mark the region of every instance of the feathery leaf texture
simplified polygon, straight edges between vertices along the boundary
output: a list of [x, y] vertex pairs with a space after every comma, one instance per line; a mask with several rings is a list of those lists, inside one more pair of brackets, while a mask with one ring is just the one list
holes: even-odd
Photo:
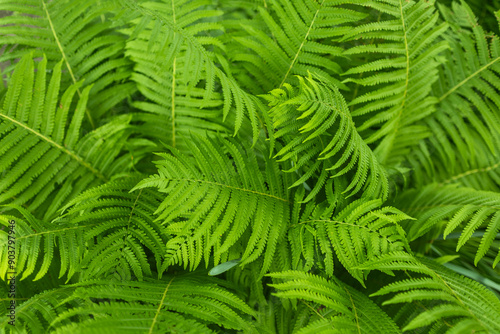
[[324, 262], [324, 270], [327, 275], [334, 276], [334, 264], [333, 253], [354, 278], [364, 285], [364, 280], [369, 272], [356, 269], [359, 265], [374, 257], [397, 251], [409, 250], [404, 231], [398, 222], [412, 218], [392, 207], [381, 207], [382, 202], [378, 200], [367, 201], [357, 200], [338, 212], [332, 214], [331, 209], [318, 206], [307, 205], [304, 209], [301, 217], [297, 216], [293, 218], [291, 227], [288, 236], [291, 244], [292, 254], [292, 268], [297, 268], [302, 256], [306, 262], [303, 269], [311, 269], [313, 261]]
[[457, 251], [471, 239], [475, 231], [482, 232], [482, 237], [474, 261], [475, 265], [486, 254], [491, 246], [497, 254], [492, 267], [497, 265], [500, 260], [500, 249], [492, 243], [500, 237], [500, 194], [496, 193], [465, 188], [458, 188], [454, 186], [441, 187], [437, 185], [431, 185], [422, 189], [409, 191], [403, 194], [397, 205], [403, 210], [417, 219], [411, 223], [408, 233], [409, 240], [413, 240], [423, 235], [436, 225], [445, 222], [443, 233], [444, 239], [461, 225], [462, 230], [456, 246]]
[[[277, 290], [275, 295], [283, 299], [297, 300], [314, 303], [311, 307], [315, 312], [311, 314], [310, 324], [297, 333], [315, 333], [319, 332], [340, 333], [400, 333], [399, 329], [389, 316], [366, 296], [350, 286], [334, 278], [328, 279], [301, 271], [288, 271], [269, 274], [276, 283], [269, 284]], [[321, 311], [315, 311], [318, 306]]]
[[[186, 143], [194, 157], [190, 157], [171, 147], [172, 155], [158, 154], [164, 159], [156, 162], [158, 173], [140, 182], [134, 189], [156, 188], [166, 197], [156, 211], [157, 219], [167, 226], [166, 231], [173, 236], [167, 243], [168, 260], [166, 264], [184, 263], [184, 267], [196, 268], [203, 259], [208, 263], [213, 249], [214, 264], [241, 257], [241, 265], [255, 261], [262, 253], [263, 259], [261, 274], [266, 273], [274, 260], [277, 244], [283, 241], [289, 221], [289, 191], [286, 187], [290, 179], [281, 177], [276, 162], [266, 158], [267, 152], [261, 153], [263, 161], [258, 161], [256, 153], [249, 149], [245, 149], [231, 140], [193, 136]], [[260, 169], [259, 162], [264, 163], [264, 170]]]
[[439, 107], [433, 117], [426, 119], [425, 122], [434, 135], [427, 141], [421, 143], [421, 147], [413, 154], [412, 164], [426, 167], [416, 169], [415, 182], [419, 186], [428, 181], [430, 175], [435, 182], [453, 183], [458, 182], [468, 187], [473, 187], [479, 190], [491, 190], [498, 191], [500, 186], [500, 162], [498, 149], [500, 141], [500, 100], [498, 96], [500, 68], [500, 42], [498, 36], [488, 36], [481, 26], [478, 26], [472, 12], [464, 1], [460, 6], [455, 2], [451, 10], [441, 6], [441, 11], [450, 23], [451, 28], [443, 36], [451, 48], [444, 53], [450, 65], [440, 69], [439, 79], [435, 86], [435, 94], [439, 102]]
[[2, 0], [0, 7], [0, 158], [0, 334], [29, 333], [249, 333], [280, 334], [427, 333], [431, 334], [500, 333], [500, 60], [500, 0], [56, 0]]
[[[59, 278], [66, 274], [68, 275], [68, 280], [76, 273], [78, 268], [83, 249], [79, 247], [74, 248], [75, 245], [83, 245], [83, 229], [87, 226], [60, 223], [58, 224], [54, 223], [52, 224], [39, 220], [28, 211], [22, 207], [12, 205], [23, 216], [23, 220], [15, 216], [5, 215], [1, 215], [0, 218], [6, 226], [9, 220], [16, 220], [16, 229], [15, 248], [16, 256], [14, 260], [18, 279], [23, 280], [34, 274], [33, 281], [39, 280], [46, 275], [51, 265], [54, 261], [54, 257], [57, 257], [60, 263]], [[0, 257], [1, 261], [0, 272], [0, 277], [5, 279], [12, 270], [9, 259], [11, 259], [9, 251], [7, 234], [1, 234], [0, 249]]]
[[342, 75], [348, 76], [345, 82], [352, 82], [365, 88], [349, 103], [354, 109], [352, 116], [361, 121], [357, 129], [368, 144], [376, 143], [375, 154], [384, 165], [397, 165], [419, 140], [428, 136], [428, 128], [415, 123], [434, 112], [437, 99], [431, 95], [432, 85], [438, 78], [438, 67], [444, 60], [438, 56], [449, 47], [445, 41], [436, 41], [448, 28], [446, 21], [438, 24], [439, 16], [434, 7], [434, 0], [424, 1], [389, 0], [387, 1], [359, 1], [359, 5], [367, 6], [379, 12], [381, 17], [388, 17], [387, 19], [360, 25], [345, 32], [342, 41], [354, 41], [358, 39], [362, 42], [346, 50], [343, 55], [370, 56], [369, 61], [351, 68]]
[[293, 186], [297, 186], [306, 181], [316, 173], [320, 173], [319, 180], [305, 201], [311, 199], [321, 188], [331, 170], [334, 177], [341, 176], [352, 170], [355, 174], [345, 192], [358, 193], [366, 183], [366, 188], [362, 192], [368, 196], [387, 198], [388, 186], [387, 173], [374, 154], [357, 132], [345, 100], [335, 86], [316, 81], [309, 77], [298, 77], [300, 84], [299, 92], [289, 84], [285, 84], [283, 88], [274, 90], [265, 97], [271, 107], [270, 113], [275, 131], [275, 139], [283, 138], [284, 146], [275, 154], [283, 161], [291, 160], [292, 166], [288, 172], [294, 172], [300, 169], [313, 160], [307, 171]]
[[[443, 329], [457, 333], [464, 329], [494, 333], [500, 331], [500, 325], [497, 320], [500, 315], [500, 300], [481, 284], [457, 274], [427, 259], [418, 259], [407, 253], [398, 252], [385, 255], [377, 259], [368, 261], [359, 268], [366, 269], [405, 270], [409, 278], [392, 283], [382, 288], [372, 295], [383, 295], [396, 293], [391, 299], [386, 300], [383, 304], [408, 303], [418, 301], [420, 307], [411, 318], [406, 320], [404, 331], [428, 326], [436, 322]], [[444, 302], [436, 305], [436, 301]]]
[[130, 75], [131, 63], [124, 55], [125, 37], [112, 30], [112, 21], [105, 18], [116, 9], [111, 1], [101, 0], [80, 1], [76, 0], [63, 1], [31, 0], [5, 0], [0, 5], [0, 11], [13, 11], [13, 14], [0, 18], [0, 44], [5, 45], [7, 49], [11, 48], [12, 52], [3, 52], [0, 56], [0, 62], [11, 61], [11, 65], [6, 71], [13, 70], [14, 60], [29, 52], [34, 52], [35, 56], [46, 56], [49, 69], [62, 59], [64, 71], [62, 78], [63, 83], [76, 83], [85, 78], [84, 85], [77, 88], [77, 95], [82, 96], [84, 87], [92, 85], [92, 97], [89, 101], [87, 115], [93, 128], [97, 126], [102, 115], [108, 111], [137, 89], [129, 80]]
[[[245, 304], [239, 297], [224, 286], [224, 281], [192, 274], [181, 276], [169, 276], [160, 281], [150, 280], [146, 282], [126, 281], [94, 281], [67, 286], [39, 295], [19, 306], [18, 315], [23, 325], [32, 330], [40, 330], [35, 321], [40, 314], [49, 323], [53, 333], [66, 333], [78, 331], [82, 324], [86, 333], [106, 333], [110, 331], [126, 333], [152, 333], [177, 331], [195, 333], [214, 333], [213, 326], [228, 329], [245, 330], [250, 333], [253, 325], [242, 316], [247, 315], [254, 315], [254, 311]], [[49, 313], [43, 311], [40, 306], [44, 304], [56, 309]], [[39, 304], [38, 308], [32, 306]]]
[[[229, 132], [229, 128], [220, 121], [223, 115], [222, 107], [224, 102], [220, 93], [214, 91], [213, 83], [200, 88], [198, 84], [201, 80], [214, 80], [206, 76], [213, 75], [205, 68], [201, 52], [196, 53], [190, 40], [174, 30], [162, 29], [160, 20], [152, 20], [150, 16], [134, 19], [134, 25], [125, 32], [130, 38], [126, 46], [126, 54], [135, 64], [131, 77], [137, 84], [139, 90], [145, 99], [134, 102], [133, 106], [142, 111], [134, 115], [134, 120], [145, 123], [139, 128], [144, 135], [155, 137], [170, 145], [182, 149], [186, 149], [183, 141], [178, 138], [193, 132], [203, 133], [203, 131], [220, 132]], [[197, 2], [201, 10], [185, 11], [182, 6], [190, 6], [190, 1], [178, 1], [171, 6], [156, 6], [151, 8], [161, 10], [163, 16], [172, 16], [174, 23], [183, 29], [205, 48], [219, 48], [221, 43], [215, 38], [208, 38], [207, 34], [219, 32], [222, 28], [218, 22], [207, 22], [219, 16], [219, 11], [202, 9], [208, 2]]]
[[46, 66], [47, 62], [45, 58], [38, 63], [36, 73], [34, 63], [30, 55], [26, 55], [21, 60], [13, 74], [11, 84], [5, 95], [0, 113], [0, 168], [4, 173], [0, 182], [0, 202], [19, 205], [27, 204], [29, 210], [37, 210], [47, 218], [51, 217], [66, 201], [85, 189], [104, 182], [118, 170], [127, 168], [129, 164], [127, 156], [121, 154], [121, 148], [126, 137], [128, 124], [130, 117], [123, 115], [82, 137], [80, 128], [85, 112], [90, 86], [85, 87], [74, 108], [73, 98], [80, 83], [71, 86], [59, 97], [62, 61], [54, 67], [50, 82], [46, 86]]
[[[47, 290], [34, 296], [28, 300], [21, 303], [17, 301], [16, 314], [16, 318], [23, 324], [17, 324], [19, 327], [24, 329], [24, 332], [41, 333], [46, 332], [50, 324], [57, 319], [58, 313], [62, 312], [67, 308], [61, 307], [60, 303], [71, 296], [75, 289], [72, 287], [62, 287], [60, 288]], [[14, 326], [8, 325], [9, 317], [3, 317], [0, 321], [0, 333], [5, 334], [3, 333], [15, 332], [15, 329], [11, 331], [6, 331]], [[73, 303], [68, 303], [68, 306], [78, 306]], [[22, 332], [20, 329], [16, 332]]]
[[[109, 273], [130, 280], [132, 276], [142, 281], [144, 275], [151, 276], [152, 274], [146, 251], [150, 251], [153, 255], [156, 263], [157, 272], [160, 276], [160, 270], [166, 250], [165, 245], [167, 239], [160, 224], [154, 222], [153, 213], [162, 201], [160, 194], [144, 189], [134, 192], [129, 192], [141, 177], [133, 177], [109, 182], [101, 186], [93, 188], [81, 194], [68, 203], [64, 209], [66, 214], [59, 220], [78, 225], [83, 224], [87, 227], [85, 230], [84, 241], [88, 245], [85, 255], [80, 264], [81, 270], [80, 280], [86, 280]], [[106, 224], [101, 223], [106, 220]]]
[[[223, 101], [222, 115], [225, 121], [233, 106], [235, 111], [234, 126], [234, 133], [238, 132], [242, 125], [245, 117], [250, 120], [254, 145], [258, 138], [260, 127], [258, 114], [262, 109], [260, 101], [254, 96], [245, 92], [230, 75], [226, 58], [218, 56], [217, 50], [209, 50], [221, 46], [216, 37], [197, 35], [202, 31], [220, 30], [220, 26], [209, 21], [196, 24], [192, 22], [216, 16], [217, 12], [196, 9], [205, 7], [209, 1], [195, 0], [171, 1], [170, 8], [164, 3], [136, 3], [130, 0], [119, 0], [120, 5], [134, 14], [139, 13], [142, 20], [133, 33], [137, 34], [142, 32], [152, 20], [153, 22], [153, 29], [148, 46], [159, 40], [160, 49], [166, 49], [160, 53], [162, 62], [166, 58], [175, 63], [178, 57], [183, 58], [182, 62], [187, 71], [185, 80], [187, 89], [194, 88], [203, 80], [205, 86], [202, 90], [205, 101], [212, 104], [216, 84], [221, 85]], [[191, 11], [184, 17], [177, 12], [183, 12], [184, 7]], [[167, 40], [172, 40], [172, 45], [165, 45]], [[217, 93], [215, 104], [220, 99]], [[147, 47], [143, 52], [150, 52]]]
[[342, 7], [343, 4], [352, 3], [352, 1], [302, 0], [293, 1], [279, 0], [270, 2], [268, 7], [258, 7], [259, 17], [263, 23], [258, 28], [247, 24], [242, 26], [248, 34], [235, 38], [241, 46], [238, 51], [233, 57], [235, 61], [240, 61], [244, 62], [258, 82], [268, 91], [275, 87], [281, 87], [292, 79], [294, 75], [307, 76], [311, 72], [324, 78], [343, 88], [347, 88], [332, 74], [340, 74], [343, 69], [331, 58], [342, 56], [342, 48], [324, 42], [330, 38], [338, 36], [338, 30], [330, 27], [358, 21], [366, 17], [365, 13]]

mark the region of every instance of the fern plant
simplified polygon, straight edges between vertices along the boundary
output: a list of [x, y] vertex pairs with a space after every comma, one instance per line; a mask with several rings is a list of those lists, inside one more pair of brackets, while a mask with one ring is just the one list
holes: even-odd
[[500, 333], [500, 83], [499, 1], [466, 0], [87, 0], [6, 0], [0, 2], [0, 27], [2, 83], [0, 90], [0, 272], [1, 333]]

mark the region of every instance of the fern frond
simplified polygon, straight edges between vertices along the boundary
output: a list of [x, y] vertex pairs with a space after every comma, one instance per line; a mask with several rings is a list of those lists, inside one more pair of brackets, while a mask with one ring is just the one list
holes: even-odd
[[304, 303], [298, 303], [295, 309], [288, 307], [283, 307], [289, 304], [288, 300], [280, 300], [276, 298], [268, 301], [264, 304], [259, 304], [259, 310], [257, 318], [258, 324], [258, 329], [260, 333], [267, 334], [296, 333], [309, 322], [311, 310], [309, 306]]
[[431, 96], [432, 85], [438, 78], [438, 68], [444, 60], [438, 56], [449, 47], [446, 42], [437, 40], [448, 28], [447, 22], [438, 23], [439, 15], [435, 10], [433, 1], [417, 1], [390, 0], [386, 1], [360, 1], [359, 5], [368, 6], [387, 19], [382, 19], [358, 26], [346, 31], [342, 41], [356, 44], [345, 51], [344, 55], [369, 58], [361, 65], [353, 67], [343, 74], [350, 77], [344, 82], [352, 82], [363, 87], [359, 96], [355, 97], [350, 103], [354, 110], [352, 115], [360, 124], [357, 129], [368, 144], [376, 144], [375, 154], [384, 165], [397, 166], [419, 140], [430, 135], [428, 129], [416, 123], [434, 112], [437, 99]]
[[[59, 264], [59, 278], [67, 274], [68, 282], [75, 273], [79, 273], [79, 280], [83, 281], [97, 277], [120, 277], [121, 279], [135, 277], [142, 280], [144, 275], [151, 276], [152, 274], [147, 252], [151, 252], [156, 262], [157, 272], [161, 276], [160, 268], [166, 251], [165, 247], [166, 239], [159, 224], [153, 222], [153, 212], [161, 202], [161, 197], [147, 188], [130, 195], [129, 191], [138, 181], [137, 177], [112, 182], [89, 190], [78, 196], [66, 205], [67, 213], [48, 224], [37, 219], [22, 207], [15, 206], [25, 219], [12, 216], [0, 216], [6, 226], [9, 219], [16, 220], [16, 270], [22, 280], [36, 272], [33, 282], [45, 276], [53, 261]], [[0, 252], [2, 263], [0, 270], [0, 277], [4, 278], [10, 270], [7, 247], [1, 247]], [[7, 245], [6, 233], [2, 233], [2, 246]]]
[[327, 334], [396, 333], [431, 334], [500, 333], [500, 125], [500, 77], [499, 0], [209, 0], [0, 0], [0, 199], [0, 308], [0, 334], [36, 333], [192, 333]]
[[163, 258], [166, 252], [165, 243], [167, 241], [161, 225], [153, 221], [153, 213], [161, 202], [162, 198], [159, 194], [148, 189], [142, 189], [134, 193], [128, 193], [139, 180], [137, 176], [107, 183], [101, 186], [93, 188], [81, 194], [68, 203], [65, 208], [66, 213], [56, 221], [65, 221], [77, 226], [82, 225], [86, 226], [82, 246], [87, 245], [85, 254], [80, 264], [81, 269], [80, 282], [92, 278], [118, 275], [122, 279], [130, 279], [134, 276], [141, 281], [145, 275], [150, 277], [152, 273], [146, 252], [152, 253], [155, 261], [158, 275], [162, 276], [160, 270]]
[[[475, 265], [493, 245], [494, 240], [499, 238], [500, 224], [500, 194], [492, 192], [481, 191], [453, 186], [440, 187], [439, 185], [432, 185], [418, 190], [411, 190], [404, 193], [399, 200], [397, 206], [418, 220], [411, 223], [407, 236], [410, 241], [422, 236], [433, 227], [442, 223], [444, 229], [443, 234], [444, 239], [461, 225], [462, 232], [457, 242], [457, 251], [470, 240], [476, 230], [484, 232], [474, 260]], [[495, 250], [498, 254], [493, 264], [493, 268], [500, 260], [500, 250]]]
[[[233, 56], [234, 61], [243, 61], [248, 72], [252, 74], [263, 88], [262, 92], [266, 92], [276, 87], [281, 87], [292, 79], [294, 75], [305, 76], [311, 72], [342, 88], [347, 87], [334, 77], [342, 72], [341, 68], [334, 60], [342, 55], [343, 48], [334, 44], [325, 42], [330, 38], [338, 36], [338, 30], [343, 24], [355, 22], [365, 18], [367, 14], [341, 7], [353, 1], [301, 0], [292, 2], [282, 0], [270, 1], [268, 6], [259, 6], [259, 19], [263, 28], [257, 27], [247, 24], [243, 25], [243, 29], [247, 32], [246, 36], [235, 37], [240, 45], [240, 51]], [[330, 28], [335, 25], [335, 29]]]
[[[2, 319], [0, 321], [0, 333], [45, 333], [51, 323], [56, 320], [59, 313], [63, 312], [66, 309], [60, 305], [60, 302], [71, 296], [75, 289], [74, 287], [59, 287], [59, 288], [44, 291], [23, 302], [17, 302], [15, 311], [17, 324], [13, 326], [8, 323], [11, 319], [3, 314]], [[75, 307], [79, 305], [70, 302], [70, 305]]]
[[167, 224], [167, 232], [173, 235], [167, 244], [168, 251], [167, 266], [177, 263], [183, 263], [185, 267], [196, 268], [204, 257], [207, 265], [213, 249], [215, 265], [230, 260], [241, 258], [241, 266], [262, 257], [263, 261], [261, 272], [262, 276], [269, 268], [274, 260], [277, 244], [283, 241], [289, 220], [289, 192], [287, 188], [289, 180], [280, 175], [276, 162], [265, 157], [265, 171], [261, 171], [255, 153], [250, 149], [245, 149], [232, 140], [214, 139], [193, 136], [191, 140], [186, 142], [193, 157], [189, 157], [172, 148], [170, 154], [158, 154], [163, 160], [156, 162], [158, 173], [140, 182], [133, 190], [149, 187], [158, 188], [166, 197], [156, 211], [159, 220]]
[[363, 140], [357, 131], [344, 98], [335, 86], [322, 82], [315, 81], [310, 77], [298, 77], [301, 86], [297, 92], [291, 85], [285, 84], [284, 88], [273, 90], [270, 94], [265, 96], [272, 108], [269, 112], [272, 118], [276, 139], [283, 138], [284, 146], [275, 154], [283, 161], [291, 161], [292, 167], [287, 171], [294, 172], [308, 167], [302, 177], [291, 186], [297, 186], [305, 182], [315, 174], [319, 173], [319, 180], [305, 201], [310, 200], [323, 186], [326, 179], [331, 172], [333, 177], [339, 177], [351, 171], [354, 175], [349, 179], [350, 183], [345, 190], [353, 195], [363, 189], [363, 195], [370, 197], [379, 197], [386, 198], [388, 194], [388, 181], [386, 171], [379, 163], [375, 155]]
[[[274, 294], [282, 299], [297, 300], [314, 303], [312, 307], [314, 311], [311, 315], [310, 324], [296, 332], [300, 333], [400, 333], [399, 329], [388, 315], [362, 293], [335, 278], [326, 279], [319, 276], [300, 271], [289, 271], [269, 274], [277, 283], [269, 284], [278, 291]], [[319, 307], [319, 311], [314, 310]]]
[[[170, 332], [183, 329], [188, 332], [215, 333], [211, 328], [242, 330], [249, 333], [256, 333], [252, 322], [246, 318], [250, 315], [254, 315], [254, 311], [250, 308], [237, 296], [224, 287], [224, 281], [190, 274], [181, 276], [168, 276], [161, 280], [152, 280], [145, 282], [124, 281], [111, 284], [107, 281], [96, 281], [89, 284], [80, 284], [72, 295], [63, 302], [81, 303], [86, 302], [79, 307], [75, 307], [59, 313], [57, 318], [51, 323], [51, 327], [58, 328], [61, 333], [70, 331], [76, 327], [75, 323], [64, 326], [60, 326], [75, 316], [80, 320], [79, 326], [88, 332], [97, 333], [113, 332], [144, 333]], [[89, 319], [89, 314], [93, 314], [93, 319]]]
[[[237, 295], [227, 288], [228, 284], [220, 280], [194, 274], [177, 276], [169, 276], [162, 280], [150, 280], [146, 282], [122, 281], [118, 282], [96, 281], [62, 287], [33, 297], [16, 307], [17, 322], [16, 327], [25, 327], [36, 333], [48, 332], [55, 333], [165, 333], [175, 331], [186, 333], [213, 333], [225, 330], [244, 330], [249, 333], [256, 333], [253, 322], [250, 317], [255, 315], [254, 311], [245, 304]], [[1, 328], [6, 328], [7, 321], [2, 318]]]
[[125, 37], [116, 32], [108, 15], [116, 9], [111, 1], [103, 0], [80, 1], [76, 0], [57, 1], [37, 0], [7, 0], [0, 3], [0, 11], [14, 11], [11, 15], [0, 18], [0, 43], [13, 51], [3, 52], [0, 58], [1, 62], [10, 61], [12, 65], [5, 70], [9, 73], [14, 67], [14, 60], [21, 58], [26, 53], [34, 52], [36, 58], [46, 55], [49, 69], [63, 58], [65, 71], [62, 76], [63, 89], [84, 79], [84, 84], [76, 90], [80, 98], [85, 87], [92, 85], [91, 96], [88, 105], [87, 115], [93, 128], [98, 125], [100, 117], [118, 103], [135, 91], [135, 86], [129, 81], [131, 62], [124, 57]]
[[[191, 89], [195, 97], [203, 93], [203, 105], [221, 105], [220, 97], [223, 97], [222, 113], [223, 121], [227, 118], [233, 106], [235, 114], [234, 119], [234, 133], [238, 132], [242, 125], [245, 117], [250, 120], [254, 144], [256, 143], [262, 123], [259, 124], [259, 114], [263, 109], [261, 102], [254, 96], [245, 92], [234, 79], [229, 70], [227, 61], [219, 50], [223, 46], [217, 38], [208, 35], [211, 31], [220, 30], [222, 26], [210, 19], [222, 13], [203, 9], [209, 2], [204, 0], [190, 0], [174, 2], [168, 5], [162, 1], [158, 3], [142, 3], [138, 4], [129, 0], [120, 0], [120, 4], [134, 15], [139, 12], [140, 18], [133, 35], [152, 29], [148, 44], [152, 47], [156, 42], [161, 52], [153, 58], [155, 62], [166, 60], [171, 73], [172, 82], [171, 89], [175, 99], [177, 64], [184, 70], [185, 75], [181, 80], [187, 84], [182, 88], [188, 90], [180, 93], [189, 97]], [[162, 100], [170, 100], [171, 121], [175, 123], [175, 100], [164, 96]], [[150, 48], [142, 49], [142, 58], [151, 59]], [[187, 105], [199, 107], [201, 102], [191, 101], [186, 101]], [[149, 77], [156, 77], [155, 73], [149, 69], [143, 68]], [[138, 50], [134, 50], [136, 58], [140, 56]], [[142, 86], [148, 78], [143, 78], [141, 82]], [[203, 88], [192, 90], [200, 84]], [[219, 84], [221, 90], [215, 90]]]
[[[126, 53], [135, 64], [131, 78], [135, 81], [139, 90], [146, 99], [133, 102], [133, 106], [144, 112], [134, 114], [134, 120], [145, 123], [138, 128], [146, 136], [153, 136], [170, 145], [178, 148], [182, 151], [186, 149], [183, 141], [178, 139], [192, 132], [202, 133], [206, 131], [224, 133], [230, 129], [221, 122], [223, 117], [222, 107], [224, 102], [221, 95], [216, 92], [207, 91], [210, 87], [198, 87], [197, 80], [209, 74], [202, 69], [193, 70], [192, 62], [201, 62], [201, 59], [193, 59], [190, 51], [186, 50], [186, 42], [181, 34], [169, 30], [163, 31], [158, 27], [159, 22], [150, 20], [147, 16], [141, 19], [136, 19], [137, 24], [125, 32], [132, 38], [127, 44]], [[183, 6], [187, 6], [191, 3], [176, 2], [172, 7], [161, 7], [165, 15], [173, 16], [175, 22], [183, 22], [182, 27], [197, 32], [197, 39], [201, 41], [206, 38], [206, 34], [217, 33], [221, 28], [220, 24], [214, 24], [207, 25], [207, 21], [217, 18], [220, 12], [207, 10], [189, 11], [183, 10]], [[210, 101], [205, 97], [210, 95]], [[192, 77], [197, 74], [200, 78]]]
[[31, 55], [25, 55], [17, 65], [3, 102], [3, 106], [0, 112], [0, 168], [3, 172], [0, 188], [0, 202], [18, 205], [26, 204], [31, 213], [36, 210], [48, 220], [68, 200], [87, 188], [104, 182], [118, 170], [125, 171], [130, 164], [128, 157], [120, 153], [126, 142], [129, 117], [125, 115], [114, 119], [105, 125], [81, 137], [81, 127], [91, 86], [86, 87], [78, 101], [73, 116], [69, 112], [73, 105], [73, 98], [80, 83], [71, 86], [59, 97], [62, 61], [58, 63], [54, 68], [50, 83], [46, 87], [46, 58], [39, 62], [36, 73]]
[[[361, 266], [360, 269], [404, 270], [410, 278], [401, 280], [387, 285], [371, 295], [375, 296], [396, 293], [391, 299], [385, 301], [383, 305], [398, 303], [412, 303], [419, 302], [421, 306], [411, 319], [404, 319], [405, 323], [404, 331], [430, 326], [439, 327], [440, 331], [434, 329], [435, 332], [442, 332], [446, 331], [459, 334], [461, 330], [470, 329], [492, 333], [500, 332], [500, 325], [496, 320], [500, 315], [500, 302], [497, 297], [479, 283], [452, 272], [430, 260], [418, 259], [407, 253], [397, 252], [392, 254], [384, 255], [378, 259], [369, 261]], [[416, 277], [408, 272], [417, 273]]]
[[[453, 3], [452, 11], [444, 6], [440, 7], [443, 15], [450, 24], [451, 28], [443, 36], [451, 48], [444, 53], [449, 62], [441, 68], [439, 79], [434, 86], [434, 91], [439, 103], [437, 112], [425, 121], [433, 133], [432, 137], [421, 143], [421, 148], [412, 154], [411, 163], [416, 169], [415, 181], [418, 186], [430, 181], [449, 183], [461, 183], [479, 190], [498, 190], [500, 183], [499, 178], [500, 164], [498, 148], [500, 143], [500, 101], [498, 95], [500, 68], [500, 42], [497, 35], [488, 36], [481, 26], [477, 25], [475, 17], [467, 3], [462, 1], [461, 4]], [[416, 168], [418, 164], [426, 169], [420, 168]]]
[[[30, 212], [19, 206], [12, 206], [22, 215], [22, 219], [16, 216], [6, 215], [1, 215], [0, 218], [2, 225], [8, 226], [8, 220], [14, 220], [16, 225], [15, 234], [15, 245], [9, 249], [15, 249], [16, 256], [13, 262], [15, 265], [15, 270], [20, 280], [24, 280], [31, 275], [35, 274], [31, 281], [38, 280], [45, 276], [58, 253], [60, 261], [59, 279], [67, 273], [69, 279], [77, 272], [83, 252], [82, 247], [72, 248], [78, 245], [83, 245], [83, 229], [87, 226], [60, 223], [50, 224], [35, 218]], [[2, 231], [0, 245], [0, 257], [1, 261], [0, 270], [0, 277], [3, 281], [14, 267], [10, 265], [7, 238], [7, 233]]]
[[[412, 167], [411, 182], [412, 186], [417, 187], [436, 182], [443, 186], [453, 184], [478, 190], [491, 191], [496, 192], [500, 191], [500, 152], [496, 143], [492, 152], [478, 132], [468, 127], [463, 128], [468, 132], [463, 138], [457, 137], [458, 133], [466, 134], [460, 130], [452, 128], [453, 124], [459, 124], [463, 121], [454, 122], [446, 116], [438, 120], [428, 120], [437, 136], [438, 140], [432, 139], [420, 142], [419, 147], [409, 156], [408, 161]], [[485, 132], [484, 134], [491, 139], [495, 138]], [[454, 146], [458, 152], [452, 151]], [[446, 123], [446, 129], [442, 126]]]
[[332, 213], [331, 209], [319, 206], [315, 207], [309, 203], [304, 209], [301, 216], [297, 214], [292, 220], [292, 224], [288, 233], [292, 251], [292, 268], [297, 268], [302, 256], [307, 262], [302, 270], [310, 270], [314, 262], [324, 262], [324, 270], [327, 275], [333, 276], [334, 264], [333, 253], [335, 253], [338, 259], [351, 275], [364, 285], [364, 280], [369, 272], [363, 272], [355, 268], [369, 259], [385, 254], [397, 251], [409, 250], [404, 231], [397, 223], [411, 218], [402, 212], [392, 207], [383, 207], [381, 200], [368, 201], [361, 199], [352, 202], [342, 210]]

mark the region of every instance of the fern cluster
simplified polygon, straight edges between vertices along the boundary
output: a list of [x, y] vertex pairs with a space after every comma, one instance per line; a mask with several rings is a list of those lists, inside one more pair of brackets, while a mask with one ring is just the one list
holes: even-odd
[[499, 37], [500, 1], [469, 0], [1, 0], [0, 30], [2, 82], [0, 89], [0, 277], [1, 333], [500, 333], [500, 42]]

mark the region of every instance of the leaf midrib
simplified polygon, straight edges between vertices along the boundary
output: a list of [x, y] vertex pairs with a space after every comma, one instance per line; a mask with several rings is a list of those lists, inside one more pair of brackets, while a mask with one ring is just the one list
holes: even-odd
[[470, 80], [491, 66], [499, 60], [500, 60], [500, 57], [497, 57], [497, 58], [491, 61], [470, 75], [452, 88], [447, 92], [440, 97], [438, 102], [441, 102], [458, 89], [465, 84]]
[[325, 0], [322, 0], [322, 1], [315, 13], [307, 31], [300, 46], [299, 47], [283, 79], [279, 87], [281, 88], [285, 82], [291, 71], [293, 67], [298, 59], [298, 57], [306, 41], [317, 18], [317, 16], [322, 7]]
[[31, 128], [23, 123], [16, 120], [4, 114], [2, 109], [0, 112], [0, 117], [1, 117], [11, 122], [16, 125], [33, 134], [69, 156], [74, 160], [84, 167], [89, 170], [100, 179], [104, 181], [108, 181], [106, 177], [98, 170], [93, 167], [87, 162], [82, 158], [75, 153], [62, 146], [54, 141], [50, 138]]
[[204, 183], [226, 188], [257, 194], [263, 196], [272, 198], [286, 203], [290, 203], [289, 202], [288, 200], [277, 196], [248, 189], [236, 187], [221, 183], [205, 180], [199, 179], [173, 178], [169, 178], [161, 177], [166, 180], [179, 181], [196, 182], [200, 183]]

